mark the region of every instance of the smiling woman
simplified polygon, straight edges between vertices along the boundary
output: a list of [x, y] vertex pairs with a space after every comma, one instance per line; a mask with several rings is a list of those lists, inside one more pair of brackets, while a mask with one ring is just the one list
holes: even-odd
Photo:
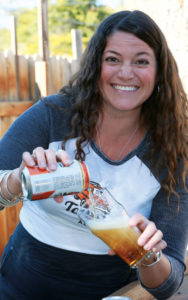
[[[41, 169], [47, 168], [51, 172], [57, 168], [57, 162], [61, 162], [66, 168], [75, 159], [85, 162], [90, 174], [89, 192], [66, 195], [57, 200], [52, 198], [35, 201], [24, 201], [20, 216], [20, 223], [8, 243], [2, 256], [0, 272], [0, 294], [3, 299], [13, 299], [34, 300], [49, 299], [53, 300], [66, 299], [98, 300], [114, 292], [138, 278], [144, 289], [158, 299], [167, 299], [175, 293], [182, 283], [185, 267], [185, 255], [188, 242], [188, 194], [187, 190], [188, 156], [188, 142], [187, 138], [188, 126], [187, 114], [188, 102], [180, 80], [175, 60], [159, 27], [149, 16], [140, 11], [121, 11], [110, 16], [101, 23], [90, 41], [82, 58], [80, 68], [67, 85], [63, 87], [58, 94], [49, 96], [35, 104], [17, 119], [0, 141], [0, 203], [2, 209], [8, 205], [14, 205], [21, 191], [20, 175], [24, 167], [37, 165]], [[98, 195], [103, 187], [107, 187], [109, 191], [126, 210], [130, 217], [128, 226], [137, 226], [142, 233], [136, 243], [152, 255], [142, 262], [137, 271], [133, 270], [100, 239], [89, 231], [78, 217], [78, 211], [90, 202], [91, 193]]]
[[[109, 36], [107, 42], [102, 58], [101, 73], [99, 83], [99, 89], [104, 101], [103, 105], [104, 111], [111, 109], [111, 114], [114, 109], [117, 115], [118, 109], [122, 113], [123, 110], [126, 118], [127, 112], [130, 116], [130, 112], [133, 114], [137, 113], [140, 114], [142, 104], [149, 98], [153, 91], [155, 85], [156, 69], [156, 60], [154, 52], [146, 43], [132, 34], [127, 33], [121, 32], [116, 32]], [[106, 110], [104, 107], [106, 105]]]

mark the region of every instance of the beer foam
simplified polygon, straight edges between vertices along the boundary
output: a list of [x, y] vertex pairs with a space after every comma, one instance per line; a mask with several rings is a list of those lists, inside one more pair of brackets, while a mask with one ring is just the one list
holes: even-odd
[[126, 214], [125, 212], [123, 215], [115, 217], [108, 217], [104, 219], [99, 219], [89, 220], [87, 226], [92, 230], [105, 230], [119, 228], [126, 227], [130, 226], [128, 224], [129, 218]]

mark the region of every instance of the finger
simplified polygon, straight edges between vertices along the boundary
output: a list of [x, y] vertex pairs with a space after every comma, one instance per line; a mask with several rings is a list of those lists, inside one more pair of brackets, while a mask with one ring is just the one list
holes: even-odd
[[146, 250], [150, 250], [154, 248], [155, 246], [156, 245], [162, 240], [163, 234], [160, 230], [157, 230], [153, 236], [149, 239], [145, 245], [144, 243], [144, 249]]
[[44, 148], [40, 147], [38, 147], [34, 149], [32, 154], [33, 158], [40, 169], [45, 169], [47, 166], [47, 164], [45, 152]]
[[65, 150], [60, 149], [56, 152], [56, 156], [57, 160], [62, 162], [64, 166], [69, 166], [72, 162], [72, 160], [70, 156]]
[[23, 169], [25, 165], [32, 166], [36, 165], [35, 164], [35, 161], [32, 155], [28, 152], [24, 152], [22, 155], [22, 162], [20, 167]]
[[57, 162], [56, 155], [55, 151], [51, 149], [47, 149], [46, 151], [45, 149], [45, 153], [46, 161], [48, 169], [52, 171], [56, 170], [57, 166]]
[[108, 254], [112, 256], [116, 254], [112, 249], [109, 249]]
[[154, 235], [156, 234], [157, 230], [157, 229], [154, 222], [149, 221], [147, 225], [144, 230], [140, 236], [138, 240], [138, 244], [141, 246], [145, 246]]
[[139, 213], [136, 213], [136, 214], [132, 216], [129, 220], [129, 226], [134, 227], [134, 226], [138, 227], [141, 232], [143, 232], [147, 226], [150, 221], [144, 216]]
[[62, 203], [64, 199], [63, 196], [57, 196], [53, 198], [55, 199], [54, 200], [58, 203]]
[[152, 250], [153, 252], [157, 252], [166, 248], [167, 247], [167, 243], [163, 240], [162, 240], [154, 246]]

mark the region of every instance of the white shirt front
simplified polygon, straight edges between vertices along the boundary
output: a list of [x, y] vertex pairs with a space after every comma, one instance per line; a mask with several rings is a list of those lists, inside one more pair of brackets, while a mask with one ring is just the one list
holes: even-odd
[[[21, 221], [26, 230], [33, 236], [40, 241], [58, 248], [90, 254], [106, 254], [109, 248], [106, 244], [93, 234], [92, 234], [88, 228], [81, 223], [76, 213], [80, 206], [81, 200], [80, 196], [66, 195], [62, 203], [58, 203], [51, 198], [35, 201], [25, 200], [20, 215]], [[85, 162], [89, 170], [90, 176], [90, 181], [97, 186], [106, 187], [112, 194], [126, 209], [127, 212], [131, 217], [134, 213], [139, 212], [149, 218], [153, 199], [160, 189], [160, 185], [147, 166], [135, 155], [129, 159], [116, 164], [109, 162], [92, 147], [90, 145], [84, 150], [87, 153]], [[66, 150], [74, 160], [75, 150], [75, 145], [76, 139], [71, 139], [66, 144]], [[56, 151], [61, 148], [61, 142], [53, 142], [48, 147]]]

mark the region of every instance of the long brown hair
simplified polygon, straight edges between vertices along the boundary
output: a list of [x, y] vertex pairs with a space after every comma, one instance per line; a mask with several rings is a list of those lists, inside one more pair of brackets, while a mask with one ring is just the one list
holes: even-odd
[[[96, 32], [91, 39], [82, 58], [80, 69], [77, 74], [73, 77], [68, 86], [62, 88], [60, 92], [69, 95], [70, 99], [74, 99], [72, 126], [72, 131], [69, 136], [64, 139], [64, 145], [66, 140], [72, 137], [78, 136], [76, 158], [83, 160], [85, 159], [85, 154], [82, 148], [83, 143], [91, 140], [99, 115], [99, 109], [103, 103], [99, 93], [98, 85], [101, 69], [102, 56], [106, 45], [107, 39], [110, 35], [117, 31], [130, 32], [148, 44], [154, 51], [157, 62], [157, 72], [156, 83], [152, 94], [148, 100], [143, 103], [141, 116], [143, 123], [150, 128], [152, 145], [149, 155], [153, 162], [153, 167], [158, 170], [165, 167], [167, 170], [167, 176], [162, 184], [169, 194], [175, 193], [175, 187], [178, 180], [182, 179], [185, 186], [185, 181], [188, 169], [188, 141], [187, 137], [188, 131], [187, 106], [188, 105], [187, 98], [180, 79], [176, 62], [171, 52], [168, 47], [165, 37], [157, 25], [149, 16], [142, 12], [137, 11], [123, 11], [113, 14], [105, 19], [99, 26]], [[178, 170], [180, 160], [181, 162], [181, 170]]]

